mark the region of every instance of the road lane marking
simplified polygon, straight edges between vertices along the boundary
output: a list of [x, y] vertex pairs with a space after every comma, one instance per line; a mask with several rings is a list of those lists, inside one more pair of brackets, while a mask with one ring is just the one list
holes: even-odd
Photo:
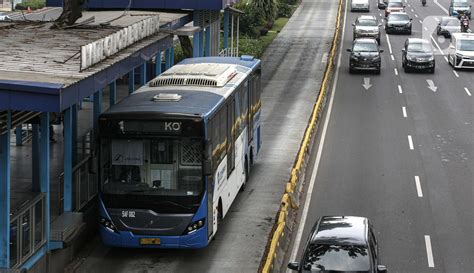
[[440, 20], [440, 19], [436, 17], [434, 18], [438, 23]]
[[414, 12], [414, 10], [415, 9], [411, 8], [411, 12]]
[[459, 78], [459, 74], [454, 70], [452, 70], [455, 76]]
[[434, 262], [433, 255], [432, 251], [431, 240], [429, 235], [425, 235], [425, 241], [427, 256], [428, 262], [428, 266], [432, 268], [434, 267]]
[[426, 27], [423, 28], [425, 29], [423, 30], [428, 31], [428, 28]]
[[449, 61], [447, 57], [445, 55], [444, 57], [445, 61], [449, 63]]
[[398, 75], [398, 72], [397, 68], [394, 68], [394, 71], [395, 75]]
[[437, 0], [434, 0], [434, 3], [440, 7], [446, 14], [449, 14], [448, 10], [439, 3], [438, 2]]
[[418, 18], [418, 16], [419, 15], [415, 14], [415, 17]]
[[436, 41], [432, 35], [430, 35], [431, 38], [434, 43], [440, 52], [444, 55], [445, 55], [444, 51], [443, 51]]
[[388, 45], [390, 54], [393, 54], [391, 45], [390, 40], [388, 34], [386, 34], [387, 43]]
[[407, 118], [407, 114], [406, 107], [402, 107], [402, 111], [404, 119], [405, 118]]
[[403, 93], [401, 85], [398, 85], [398, 89], [400, 94], [402, 94]]
[[419, 23], [422, 24], [423, 24], [422, 20], [419, 20]]
[[394, 60], [394, 56], [395, 55], [391, 54], [391, 58], [393, 62], [395, 59]]
[[327, 64], [328, 55], [328, 54], [329, 53], [325, 52], [322, 57], [322, 58], [321, 62], [325, 64], [326, 62]]
[[423, 196], [420, 180], [419, 176], [415, 176], [415, 180], [417, 192], [418, 197], [423, 197]]
[[[329, 120], [331, 116], [334, 98], [336, 94], [336, 89], [340, 68], [342, 53], [342, 47], [340, 47], [337, 63], [336, 73], [334, 77], [334, 81], [331, 95], [326, 117], [321, 135], [321, 140], [318, 149], [315, 163], [308, 188], [305, 202], [301, 217], [300, 222], [293, 246], [292, 253], [289, 261], [296, 261], [296, 257], [299, 247], [301, 240], [302, 235], [306, 221], [306, 219], [311, 201], [311, 198], [318, 170], [322, 155], [322, 151], [324, 146]], [[347, 19], [347, 5], [345, 5], [342, 33], [341, 37], [344, 37], [346, 27]], [[291, 272], [289, 269], [287, 272]]]
[[464, 87], [464, 89], [468, 95], [468, 96], [472, 96], [468, 88], [466, 87]]
[[433, 80], [429, 79], [426, 80], [426, 81], [428, 85], [428, 88], [434, 92], [436, 92], [438, 87], [435, 85]]
[[414, 147], [412, 137], [411, 135], [408, 135], [408, 139], [409, 145], [410, 150], [414, 150]]

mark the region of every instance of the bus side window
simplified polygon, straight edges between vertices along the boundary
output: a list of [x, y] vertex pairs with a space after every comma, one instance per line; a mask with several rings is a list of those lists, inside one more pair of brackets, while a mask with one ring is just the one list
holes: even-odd
[[227, 135], [227, 109], [225, 105], [219, 110], [219, 118], [220, 122], [219, 127], [220, 128], [219, 133], [220, 142], [219, 155], [219, 161], [220, 163], [225, 156], [225, 153], [227, 149], [228, 142]]
[[240, 88], [236, 91], [235, 96], [235, 110], [234, 114], [235, 122], [235, 137], [237, 138], [241, 133], [243, 129], [242, 123], [243, 124], [241, 112], [241, 97], [242, 95], [241, 88]]
[[235, 125], [234, 110], [234, 98], [230, 98], [228, 103], [227, 106], [227, 175], [229, 176], [233, 170], [235, 166], [234, 154], [235, 136], [235, 128], [234, 123]]
[[211, 140], [212, 145], [211, 150], [212, 168], [213, 170], [217, 169], [217, 167], [219, 160], [219, 155], [218, 151], [220, 146], [219, 131], [220, 130], [219, 126], [220, 122], [219, 117], [217, 114], [209, 121], [209, 133]]

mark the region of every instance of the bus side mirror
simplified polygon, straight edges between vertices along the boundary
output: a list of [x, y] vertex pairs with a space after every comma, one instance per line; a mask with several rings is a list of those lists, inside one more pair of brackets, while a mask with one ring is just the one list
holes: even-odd
[[205, 161], [204, 159], [203, 168], [203, 174], [204, 176], [208, 176], [212, 175], [212, 161], [208, 159], [206, 159]]

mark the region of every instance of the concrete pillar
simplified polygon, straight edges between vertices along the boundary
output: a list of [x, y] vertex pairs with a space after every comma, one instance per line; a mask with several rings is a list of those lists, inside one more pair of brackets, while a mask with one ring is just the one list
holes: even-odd
[[161, 74], [162, 70], [161, 72], [161, 56], [162, 52], [161, 51], [156, 55], [155, 70], [155, 77]]
[[229, 9], [225, 9], [224, 12], [224, 27], [223, 25], [224, 31], [224, 40], [223, 38], [224, 45], [224, 49], [228, 48], [229, 44], [228, 42], [229, 36], [229, 20], [230, 14]]
[[171, 67], [174, 66], [175, 63], [174, 58], [175, 60], [174, 55], [175, 51], [174, 47], [171, 47], [170, 50], [170, 59]]
[[40, 117], [41, 136], [40, 141], [40, 189], [42, 193], [45, 193], [45, 201], [44, 205], [45, 211], [44, 217], [45, 229], [45, 233], [46, 243], [48, 250], [50, 247], [50, 130], [49, 132], [50, 121], [49, 112], [43, 112]]
[[142, 86], [146, 84], [147, 80], [147, 74], [146, 67], [147, 63], [146, 62], [141, 65], [140, 66], [140, 86]]
[[171, 52], [170, 48], [169, 48], [165, 50], [165, 70], [168, 70], [171, 66]]
[[128, 77], [128, 86], [129, 94], [133, 93], [135, 90], [135, 73], [134, 75], [135, 69], [133, 69], [129, 72]]
[[110, 107], [114, 105], [115, 105], [117, 97], [116, 96], [116, 81], [113, 81], [113, 82], [109, 84], [109, 92], [110, 90], [109, 97], [109, 103]]
[[40, 167], [39, 163], [40, 155], [40, 138], [39, 125], [37, 124], [33, 124], [32, 127], [32, 191], [35, 192], [39, 192], [41, 191], [40, 184]]
[[10, 259], [10, 181], [10, 140], [11, 118], [11, 112], [8, 110], [7, 117], [7, 132], [1, 135], [0, 136], [0, 268], [8, 268]]
[[72, 199], [73, 195], [72, 191], [73, 187], [72, 184], [73, 176], [72, 178], [73, 160], [73, 147], [72, 145], [73, 131], [72, 108], [76, 106], [74, 104], [72, 107], [68, 108], [64, 111], [64, 153], [63, 157], [64, 171], [64, 202], [63, 206], [65, 212], [71, 212], [73, 208]]
[[202, 29], [199, 33], [199, 57], [203, 57], [204, 55], [204, 32]]

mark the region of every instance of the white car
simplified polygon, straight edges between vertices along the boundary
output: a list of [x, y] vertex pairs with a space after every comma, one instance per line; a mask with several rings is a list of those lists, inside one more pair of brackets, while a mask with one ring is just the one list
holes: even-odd
[[369, 0], [352, 0], [351, 3], [351, 11], [370, 11], [370, 7]]
[[451, 37], [451, 43], [449, 47], [449, 51], [448, 56], [449, 62], [455, 69], [460, 68], [469, 68], [474, 69], [474, 33], [453, 33]]

